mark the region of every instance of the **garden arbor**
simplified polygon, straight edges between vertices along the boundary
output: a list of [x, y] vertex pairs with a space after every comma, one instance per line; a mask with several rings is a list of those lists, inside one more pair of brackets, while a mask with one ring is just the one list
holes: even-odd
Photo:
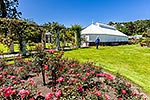
[[45, 35], [46, 43], [51, 43], [52, 41], [52, 34], [50, 32], [46, 32]]
[[47, 33], [42, 33], [41, 41], [43, 46], [43, 51], [46, 47], [46, 43], [52, 43], [52, 34], [49, 32], [45, 32]]

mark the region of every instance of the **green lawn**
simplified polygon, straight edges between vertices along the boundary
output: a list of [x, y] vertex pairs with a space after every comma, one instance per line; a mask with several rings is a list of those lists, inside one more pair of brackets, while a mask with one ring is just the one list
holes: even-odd
[[[6, 53], [10, 52], [9, 48], [8, 47], [3, 45], [3, 44], [0, 43], [0, 50], [4, 52], [2, 53]], [[19, 45], [18, 44], [14, 44], [14, 50], [15, 52], [19, 52]]]
[[119, 73], [123, 76], [140, 86], [144, 91], [150, 93], [150, 48], [141, 47], [138, 45], [125, 45], [123, 46], [107, 46], [99, 47], [99, 49], [97, 50], [93, 47], [81, 49], [74, 50], [68, 51], [65, 52], [64, 57], [66, 57], [70, 59], [73, 59], [71, 58], [77, 59], [82, 62], [92, 61], [93, 62], [97, 65], [99, 65], [103, 67], [105, 69], [110, 71], [114, 73]]
[[[3, 45], [3, 44], [0, 43], [0, 51], [2, 51], [4, 53], [9, 53], [10, 51], [8, 47]], [[26, 45], [26, 50], [29, 51], [33, 50], [37, 47], [35, 46], [29, 46], [29, 44]], [[19, 44], [14, 44], [14, 50], [15, 52], [19, 52]], [[49, 43], [47, 43], [46, 46], [46, 48], [50, 48], [55, 47], [55, 46]], [[36, 44], [35, 43], [35, 45], [36, 45]]]

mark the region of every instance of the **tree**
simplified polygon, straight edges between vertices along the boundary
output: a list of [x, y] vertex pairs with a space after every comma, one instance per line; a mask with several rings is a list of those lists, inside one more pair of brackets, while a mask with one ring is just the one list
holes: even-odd
[[0, 0], [0, 17], [3, 18], [16, 18], [20, 17], [21, 14], [22, 13], [17, 11], [18, 4], [19, 6], [18, 0]]
[[75, 35], [75, 43], [78, 49], [79, 47], [80, 49], [81, 41], [81, 33], [80, 33], [82, 29], [80, 25], [72, 25], [71, 30], [74, 31]]
[[63, 36], [64, 37], [65, 37], [65, 33], [66, 29], [65, 26], [60, 24], [56, 22], [52, 22], [52, 23], [49, 22], [43, 25], [43, 27], [49, 32], [53, 35], [53, 41], [56, 45], [56, 49], [59, 50], [60, 48], [60, 41], [64, 42]]
[[135, 33], [135, 26], [133, 22], [128, 22], [126, 25], [126, 26], [128, 29], [128, 35], [136, 34]]
[[[30, 39], [31, 40], [35, 38], [38, 33], [38, 36], [41, 32], [41, 30], [37, 24], [33, 23], [29, 23], [23, 20], [15, 19], [4, 18], [0, 18], [0, 36], [1, 36], [0, 40], [1, 42], [9, 47], [12, 45], [13, 41], [18, 41], [20, 46], [20, 50], [23, 54], [24, 56], [26, 52], [26, 41]], [[14, 51], [10, 49], [12, 54], [13, 51], [14, 53]]]
[[108, 24], [108, 25], [113, 26], [115, 25], [115, 22], [114, 24], [111, 20]]

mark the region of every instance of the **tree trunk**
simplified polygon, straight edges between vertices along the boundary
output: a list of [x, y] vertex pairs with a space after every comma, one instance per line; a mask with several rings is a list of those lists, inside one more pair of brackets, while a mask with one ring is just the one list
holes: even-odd
[[7, 16], [6, 6], [4, 2], [4, 0], [0, 0], [1, 12], [2, 16], [1, 14], [1, 17], [4, 18]]
[[41, 62], [41, 68], [43, 81], [43, 85], [45, 86], [46, 85], [45, 76], [45, 70], [44, 70]]
[[13, 53], [14, 51], [14, 42], [12, 40], [10, 47], [10, 53]]
[[26, 54], [26, 41], [24, 39], [21, 43], [22, 45], [21, 52], [22, 50], [22, 55], [25, 56]]
[[64, 49], [65, 48], [66, 44], [65, 34], [63, 34], [63, 51]]
[[42, 45], [42, 46], [43, 51], [46, 47], [46, 38], [44, 33], [42, 33], [41, 41]]
[[59, 32], [57, 32], [57, 36], [56, 43], [56, 50], [59, 51], [60, 49], [60, 37], [59, 39], [60, 35], [59, 37]]

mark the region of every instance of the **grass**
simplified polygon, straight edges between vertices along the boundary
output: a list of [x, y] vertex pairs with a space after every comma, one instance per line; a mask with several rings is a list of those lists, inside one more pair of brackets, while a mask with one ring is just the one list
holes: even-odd
[[99, 49], [97, 50], [93, 47], [81, 49], [74, 50], [68, 51], [65, 52], [64, 57], [66, 57], [70, 59], [77, 59], [82, 62], [92, 61], [93, 62], [97, 65], [99, 65], [103, 67], [106, 70], [110, 71], [114, 73], [120, 73], [120, 74], [128, 79], [142, 88], [145, 92], [150, 93], [150, 54], [150, 48], [147, 48], [141, 47], [138, 45], [125, 45], [121, 46], [109, 46], [99, 47]]
[[[4, 53], [9, 53], [10, 51], [8, 47], [0, 43], [0, 51], [2, 51]], [[28, 46], [30, 45], [27, 43], [26, 48], [27, 51], [35, 50], [36, 46], [36, 44], [32, 46]], [[19, 44], [14, 44], [14, 52], [19, 52], [20, 51], [19, 48]], [[55, 46], [53, 44], [47, 43], [46, 44], [46, 48], [54, 48]], [[38, 43], [37, 42], [37, 44], [38, 44]]]
[[[6, 46], [0, 43], [0, 51], [3, 51], [3, 53], [7, 53], [10, 52], [9, 48]], [[14, 44], [14, 50], [15, 52], [19, 52], [19, 45], [18, 44]]]

